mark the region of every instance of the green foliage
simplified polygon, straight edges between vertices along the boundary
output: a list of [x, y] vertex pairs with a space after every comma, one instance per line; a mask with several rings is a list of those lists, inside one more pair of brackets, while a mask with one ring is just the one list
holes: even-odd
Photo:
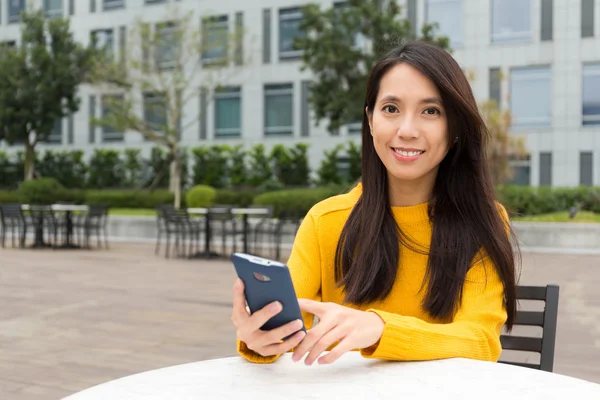
[[40, 205], [52, 204], [63, 200], [68, 196], [64, 187], [56, 179], [50, 178], [41, 178], [34, 180], [24, 181], [18, 189], [19, 197], [21, 203]]
[[169, 172], [170, 160], [167, 151], [159, 147], [153, 147], [151, 150], [150, 158], [148, 162], [149, 172], [148, 170], [149, 175], [148, 180], [145, 182], [144, 187], [149, 187], [153, 189], [158, 188], [167, 188], [169, 183]]
[[347, 152], [349, 164], [349, 178], [351, 182], [356, 182], [362, 175], [362, 157], [361, 146], [356, 144], [355, 142], [350, 141], [347, 148]]
[[46, 140], [53, 130], [55, 121], [79, 110], [78, 86], [89, 77], [96, 51], [89, 45], [86, 49], [76, 42], [70, 29], [69, 19], [61, 18], [46, 19], [43, 10], [22, 13], [20, 46], [15, 48], [3, 48], [0, 62], [0, 126], [7, 128], [5, 140], [9, 143], [25, 143], [25, 179], [32, 179], [35, 173], [34, 150], [37, 143]]
[[273, 176], [271, 164], [265, 150], [265, 145], [259, 144], [252, 147], [248, 153], [249, 162], [247, 183], [251, 186], [256, 187], [264, 183], [272, 180]]
[[318, 185], [337, 184], [342, 184], [342, 177], [340, 176], [338, 162], [340, 150], [341, 152], [344, 146], [338, 145], [332, 149], [324, 152], [324, 158], [321, 163], [319, 170], [317, 171], [318, 177]]
[[327, 198], [344, 192], [346, 188], [339, 186], [324, 187], [304, 189], [290, 189], [266, 193], [255, 197], [254, 204], [259, 205], [272, 205], [274, 208], [274, 215], [277, 217], [283, 212], [288, 215], [303, 217], [310, 209], [314, 205]]
[[88, 187], [101, 189], [108, 188], [120, 188], [124, 186], [125, 178], [123, 164], [118, 151], [109, 149], [95, 149], [89, 163]]
[[240, 190], [218, 189], [214, 200], [214, 204], [221, 204], [234, 205], [244, 207], [251, 205], [256, 194], [254, 191], [248, 190]]
[[23, 165], [24, 161], [23, 156], [23, 152], [19, 152], [15, 155], [11, 157], [6, 152], [0, 151], [0, 188], [9, 189], [16, 189], [23, 179]]
[[107, 205], [113, 208], [154, 208], [161, 204], [172, 203], [174, 195], [166, 190], [158, 190], [154, 191], [142, 190], [88, 190], [85, 194], [85, 203], [92, 205]]
[[228, 183], [229, 171], [230, 169], [228, 164], [231, 147], [223, 145], [214, 145], [209, 147], [203, 146], [192, 149], [192, 153], [194, 158], [194, 174], [193, 181], [195, 185], [207, 185], [216, 188], [224, 188]]
[[20, 203], [21, 198], [20, 197], [19, 193], [16, 191], [9, 191], [4, 190], [0, 191], [0, 204], [9, 204]]
[[84, 155], [83, 151], [55, 151], [47, 150], [41, 159], [36, 159], [36, 169], [39, 175], [43, 177], [50, 177], [54, 178], [67, 188], [79, 188], [84, 184], [87, 172], [87, 167], [84, 161]]
[[205, 185], [196, 185], [189, 190], [186, 195], [186, 200], [188, 207], [209, 207], [215, 204], [215, 199], [217, 195], [217, 191], [212, 187]]
[[[309, 100], [318, 122], [325, 119], [329, 121], [328, 129], [332, 132], [346, 124], [361, 120], [364, 104], [364, 92], [367, 81], [367, 75], [379, 57], [392, 46], [404, 40], [414, 38], [409, 21], [401, 17], [401, 7], [394, 1], [385, 2], [385, 7], [376, 1], [348, 0], [346, 7], [332, 7], [322, 10], [318, 4], [309, 4], [303, 8], [303, 16], [300, 28], [304, 35], [295, 39], [295, 48], [302, 51], [303, 70], [309, 69], [316, 80], [311, 84]], [[447, 38], [435, 38], [433, 26], [425, 25], [422, 30], [420, 39], [434, 43], [443, 48], [448, 48], [449, 42]], [[372, 42], [373, 46], [364, 46], [368, 42]]]
[[247, 171], [246, 167], [247, 157], [247, 152], [244, 150], [242, 145], [237, 145], [229, 149], [230, 154], [229, 156], [231, 161], [230, 174], [230, 184], [234, 187], [240, 187], [246, 185], [247, 181]]
[[141, 150], [137, 149], [125, 149], [124, 154], [124, 160], [123, 164], [124, 174], [124, 183], [126, 187], [131, 188], [135, 188], [139, 187], [142, 181], [143, 176], [144, 172], [143, 160], [141, 156]]
[[600, 187], [551, 188], [547, 187], [541, 187], [537, 188], [525, 186], [506, 185], [497, 187], [498, 200], [505, 206], [511, 215], [535, 215], [568, 210], [573, 207], [583, 210], [595, 212], [600, 212]]
[[291, 148], [287, 148], [283, 145], [278, 145], [274, 146], [271, 152], [272, 168], [275, 178], [287, 186], [307, 186], [309, 182], [309, 173], [307, 153], [308, 145], [300, 143]]

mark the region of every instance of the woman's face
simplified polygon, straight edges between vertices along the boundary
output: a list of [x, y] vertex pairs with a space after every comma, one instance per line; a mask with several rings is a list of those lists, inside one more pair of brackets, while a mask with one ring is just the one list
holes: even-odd
[[391, 68], [381, 79], [379, 92], [372, 114], [367, 110], [374, 146], [377, 153], [387, 170], [390, 183], [397, 181], [419, 185], [424, 184], [433, 187], [439, 164], [447, 154], [448, 146], [447, 118], [440, 94], [432, 81], [418, 70], [407, 64], [401, 63]]

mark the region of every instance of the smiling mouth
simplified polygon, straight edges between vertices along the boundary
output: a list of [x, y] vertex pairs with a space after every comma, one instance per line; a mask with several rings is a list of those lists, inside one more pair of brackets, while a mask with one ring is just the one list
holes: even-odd
[[412, 157], [420, 155], [424, 153], [426, 151], [422, 150], [412, 150], [414, 149], [409, 150], [405, 150], [393, 148], [394, 151], [398, 154], [404, 157]]

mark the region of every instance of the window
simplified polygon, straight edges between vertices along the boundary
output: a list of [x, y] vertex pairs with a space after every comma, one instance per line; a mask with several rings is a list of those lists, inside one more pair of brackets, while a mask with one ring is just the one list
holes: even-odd
[[541, 41], [551, 41], [553, 38], [553, 0], [542, 0], [541, 7], [541, 31], [540, 35]]
[[539, 174], [540, 180], [540, 186], [552, 186], [552, 152], [540, 152], [540, 158], [539, 162], [540, 168]]
[[166, 0], [144, 0], [145, 4], [156, 4], [165, 3], [168, 1]]
[[176, 25], [170, 21], [166, 23], [161, 23], [156, 26], [157, 37], [158, 37], [155, 56], [156, 58], [156, 64], [158, 68], [172, 68], [176, 65], [178, 58], [178, 48], [177, 37], [178, 33]]
[[112, 29], [108, 29], [104, 30], [97, 30], [92, 32], [92, 39], [95, 43], [95, 47], [99, 49], [104, 49], [105, 56], [109, 59], [112, 59], [114, 55], [114, 37]]
[[439, 27], [437, 32], [438, 36], [445, 36], [449, 38], [451, 48], [458, 48], [463, 46], [463, 0], [427, 0], [427, 19], [428, 23], [438, 23]]
[[508, 43], [523, 42], [531, 39], [531, 0], [492, 0], [492, 43]]
[[220, 16], [205, 19], [203, 22], [202, 55], [202, 59], [204, 64], [220, 63], [226, 60], [228, 47], [228, 16]]
[[159, 94], [151, 93], [144, 93], [144, 120], [150, 129], [156, 132], [163, 132], [165, 127], [167, 126], [167, 110], [164, 96]]
[[63, 13], [62, 6], [62, 4], [63, 0], [44, 0], [44, 10], [49, 18], [56, 17], [61, 17]]
[[45, 143], [50, 144], [61, 144], [62, 142], [62, 119], [57, 119], [54, 123], [53, 129], [46, 139]]
[[267, 64], [271, 62], [271, 9], [263, 9], [262, 26], [262, 36], [263, 40], [262, 47], [263, 63]]
[[8, 23], [16, 23], [21, 22], [21, 12], [26, 10], [26, 0], [8, 0]]
[[580, 185], [584, 185], [589, 186], [593, 185], [593, 152], [580, 152]]
[[123, 8], [125, 7], [125, 0], [103, 0], [103, 9], [106, 10], [110, 10], [114, 9]]
[[289, 9], [283, 9], [279, 10], [279, 59], [292, 59], [299, 58], [303, 51], [294, 49], [294, 39], [303, 36], [303, 33], [300, 31], [299, 26], [302, 20], [302, 11], [298, 8], [293, 8]]
[[509, 183], [516, 185], [526, 186], [530, 185], [530, 155], [528, 155], [522, 159], [512, 159], [508, 162], [513, 169], [514, 174]]
[[282, 85], [266, 85], [265, 88], [265, 135], [293, 135], [293, 86], [290, 84], [284, 84]]
[[[102, 97], [102, 118], [105, 118], [111, 114], [113, 109], [118, 109], [120, 104], [123, 100], [123, 95], [106, 95]], [[111, 127], [103, 125], [102, 128], [102, 142], [112, 142], [123, 141], [123, 132], [120, 132]]]
[[591, 37], [595, 36], [594, 35], [594, 0], [581, 0], [581, 38]]
[[498, 107], [501, 107], [501, 68], [489, 68], [489, 98], [495, 101]]
[[241, 92], [239, 87], [234, 88], [224, 88], [215, 93], [215, 137], [239, 137], [241, 134]]
[[600, 125], [600, 64], [583, 65], [583, 76], [582, 99], [582, 125]]
[[546, 127], [551, 125], [551, 79], [549, 67], [528, 67], [524, 68], [515, 68], [511, 69], [510, 109], [512, 116], [512, 127], [517, 128], [540, 127]]

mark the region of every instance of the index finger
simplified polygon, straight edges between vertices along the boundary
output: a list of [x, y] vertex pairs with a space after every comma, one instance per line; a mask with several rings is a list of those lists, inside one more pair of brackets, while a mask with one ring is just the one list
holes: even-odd
[[312, 300], [303, 298], [299, 298], [298, 301], [301, 310], [317, 316], [320, 316], [323, 310], [322, 303], [317, 301]]
[[233, 296], [233, 312], [235, 317], [242, 321], [248, 318], [249, 314], [246, 308], [246, 299], [244, 293], [244, 285], [243, 281], [238, 277], [233, 288], [234, 295]]

